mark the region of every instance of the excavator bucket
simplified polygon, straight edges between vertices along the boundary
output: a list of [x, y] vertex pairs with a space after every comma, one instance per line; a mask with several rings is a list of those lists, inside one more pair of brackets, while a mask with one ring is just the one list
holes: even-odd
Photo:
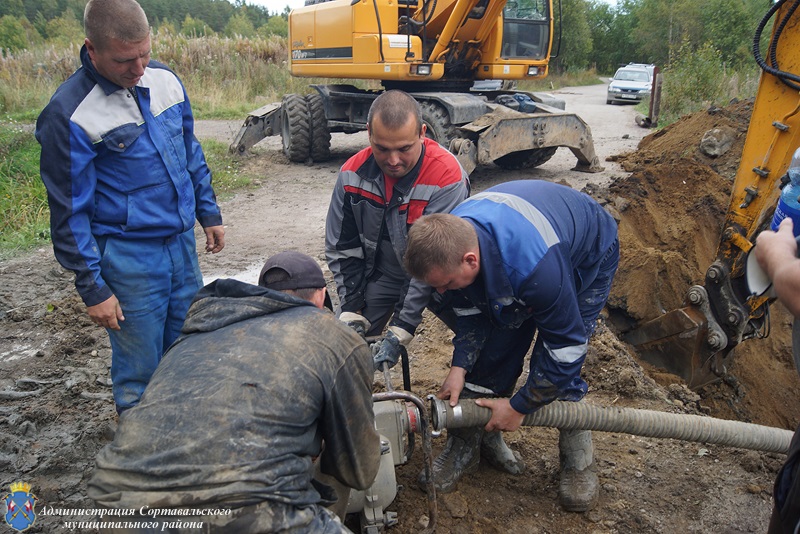
[[705, 314], [696, 306], [689, 305], [667, 313], [656, 319], [650, 321], [627, 333], [624, 339], [629, 343], [635, 346], [640, 357], [647, 362], [683, 378], [691, 389], [695, 389], [720, 380], [716, 364], [719, 354], [709, 350], [709, 322]]

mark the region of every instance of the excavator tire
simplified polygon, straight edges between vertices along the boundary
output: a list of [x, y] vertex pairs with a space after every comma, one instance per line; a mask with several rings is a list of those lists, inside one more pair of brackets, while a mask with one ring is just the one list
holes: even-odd
[[459, 136], [456, 127], [452, 125], [449, 115], [444, 107], [434, 102], [428, 101], [419, 101], [423, 122], [426, 126], [426, 137], [433, 139], [446, 148], [450, 146], [451, 141]]
[[310, 157], [310, 145], [309, 108], [303, 95], [289, 94], [283, 97], [281, 104], [283, 111], [281, 126], [281, 134], [284, 153], [291, 162], [305, 162]]
[[310, 124], [310, 153], [311, 159], [315, 162], [323, 162], [330, 158], [331, 135], [328, 128], [322, 96], [316, 92], [305, 96], [309, 112]]
[[558, 147], [548, 147], [546, 148], [525, 150], [511, 153], [494, 160], [494, 163], [505, 170], [517, 170], [536, 167], [546, 163], [555, 153]]

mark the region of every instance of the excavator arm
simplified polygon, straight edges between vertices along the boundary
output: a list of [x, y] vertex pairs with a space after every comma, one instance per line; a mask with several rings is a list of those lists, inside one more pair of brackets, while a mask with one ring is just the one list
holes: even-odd
[[[769, 226], [785, 175], [800, 140], [800, 19], [800, 0], [778, 0], [769, 10], [759, 25], [754, 38], [754, 55], [762, 71], [739, 167], [735, 178], [715, 260], [706, 272], [704, 284], [690, 287], [683, 308], [671, 311], [634, 329], [626, 335], [626, 340], [637, 347], [640, 355], [646, 360], [684, 378], [690, 387], [698, 388], [724, 377], [736, 346], [747, 339], [765, 336], [769, 330], [769, 308], [773, 297], [753, 294], [746, 281], [746, 258], [758, 233]], [[762, 31], [773, 17], [774, 22], [766, 60], [762, 55], [760, 43]]]

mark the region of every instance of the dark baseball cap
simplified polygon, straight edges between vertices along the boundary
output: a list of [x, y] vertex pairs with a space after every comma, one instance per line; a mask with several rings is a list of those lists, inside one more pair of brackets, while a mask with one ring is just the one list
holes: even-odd
[[[260, 286], [279, 291], [284, 290], [293, 290], [311, 288], [315, 289], [326, 288], [326, 283], [321, 269], [318, 263], [308, 255], [295, 251], [284, 251], [269, 257], [266, 261], [259, 275], [258, 284]], [[280, 276], [278, 281], [267, 283], [265, 275], [276, 269], [283, 271], [288, 277]], [[330, 298], [326, 289], [325, 298], [325, 306], [332, 309]]]
[[[327, 286], [321, 269], [315, 260], [309, 256], [295, 251], [285, 251], [274, 255], [267, 259], [260, 273], [258, 285], [276, 290], [292, 290], [308, 288], [323, 288]], [[274, 269], [280, 269], [287, 274], [288, 278], [268, 284], [265, 279], [265, 274]]]

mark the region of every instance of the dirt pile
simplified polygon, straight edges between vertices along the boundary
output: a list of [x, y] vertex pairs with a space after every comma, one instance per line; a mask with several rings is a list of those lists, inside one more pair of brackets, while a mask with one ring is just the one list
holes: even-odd
[[[608, 187], [608, 198], [620, 217], [621, 260], [609, 304], [624, 311], [635, 321], [651, 319], [683, 305], [689, 286], [703, 283], [705, 271], [713, 262], [752, 111], [752, 101], [740, 101], [721, 109], [715, 108], [689, 116], [643, 139], [637, 151], [621, 158], [623, 167], [633, 174], [615, 181]], [[747, 341], [736, 348], [733, 368], [728, 370], [739, 386], [710, 386], [701, 391], [715, 416], [792, 429], [800, 418], [800, 386], [791, 359], [791, 318], [780, 303], [772, 306], [772, 329], [769, 338]], [[705, 133], [716, 130], [728, 132], [733, 141], [728, 150], [717, 157], [706, 156], [699, 147]], [[651, 374], [664, 383], [675, 379], [652, 370]]]
[[[612, 293], [611, 305], [624, 309], [635, 320], [652, 319], [665, 312], [680, 306], [690, 285], [702, 282], [705, 270], [714, 259], [722, 223], [729, 201], [732, 183], [744, 142], [752, 102], [740, 102], [727, 109], [696, 113], [644, 138], [636, 152], [620, 158], [623, 168], [632, 173], [629, 177], [615, 180], [609, 187], [609, 196], [620, 217], [621, 262]], [[707, 157], [699, 150], [699, 141], [706, 132], [715, 128], [721, 128], [735, 133], [735, 141], [726, 153], [716, 158]]]

